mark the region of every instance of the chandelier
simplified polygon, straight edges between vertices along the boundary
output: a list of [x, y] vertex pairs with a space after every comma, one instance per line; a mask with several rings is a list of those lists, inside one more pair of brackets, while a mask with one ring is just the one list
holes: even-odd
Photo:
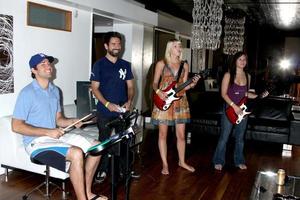
[[220, 38], [222, 31], [221, 21], [223, 12], [222, 9], [223, 0], [194, 0], [193, 16], [192, 37], [192, 49], [205, 49], [216, 50], [220, 45]]
[[232, 55], [239, 51], [241, 51], [243, 50], [244, 38], [245, 26], [244, 28], [245, 21], [245, 17], [239, 18], [232, 18], [225, 16], [224, 36], [224, 44], [223, 53], [225, 54]]

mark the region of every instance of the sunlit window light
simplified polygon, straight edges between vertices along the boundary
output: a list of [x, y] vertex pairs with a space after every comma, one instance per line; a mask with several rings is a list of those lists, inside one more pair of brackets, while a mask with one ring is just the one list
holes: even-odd
[[281, 60], [279, 64], [280, 68], [284, 70], [289, 69], [291, 65], [290, 60], [286, 59], [282, 59], [284, 60]]

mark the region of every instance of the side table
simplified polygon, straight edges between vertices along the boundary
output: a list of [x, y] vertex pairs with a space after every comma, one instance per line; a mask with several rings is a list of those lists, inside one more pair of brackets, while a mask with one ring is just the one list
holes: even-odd
[[253, 186], [250, 198], [250, 200], [273, 200], [275, 194], [278, 194], [286, 196], [300, 197], [300, 177], [292, 176], [286, 176], [285, 183], [284, 185], [280, 186], [276, 184], [277, 175], [278, 174], [270, 171], [258, 171], [256, 175], [255, 181]]

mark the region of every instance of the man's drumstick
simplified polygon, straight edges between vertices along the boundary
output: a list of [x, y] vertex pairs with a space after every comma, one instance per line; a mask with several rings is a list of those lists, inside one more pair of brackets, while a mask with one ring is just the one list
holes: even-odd
[[88, 124], [95, 123], [95, 121], [91, 120], [83, 122], [82, 123], [83, 125]]
[[63, 131], [67, 131], [67, 130], [75, 125], [80, 122], [88, 118], [94, 114], [92, 113], [91, 113], [87, 115], [75, 122], [63, 129]]

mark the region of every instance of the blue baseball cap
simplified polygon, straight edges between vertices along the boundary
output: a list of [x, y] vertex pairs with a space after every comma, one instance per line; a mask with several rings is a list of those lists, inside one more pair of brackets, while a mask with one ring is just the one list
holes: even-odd
[[33, 55], [30, 60], [29, 63], [30, 68], [33, 68], [43, 61], [44, 59], [48, 59], [48, 60], [51, 64], [54, 60], [54, 57], [50, 56], [48, 56], [42, 53], [38, 53], [38, 54]]

